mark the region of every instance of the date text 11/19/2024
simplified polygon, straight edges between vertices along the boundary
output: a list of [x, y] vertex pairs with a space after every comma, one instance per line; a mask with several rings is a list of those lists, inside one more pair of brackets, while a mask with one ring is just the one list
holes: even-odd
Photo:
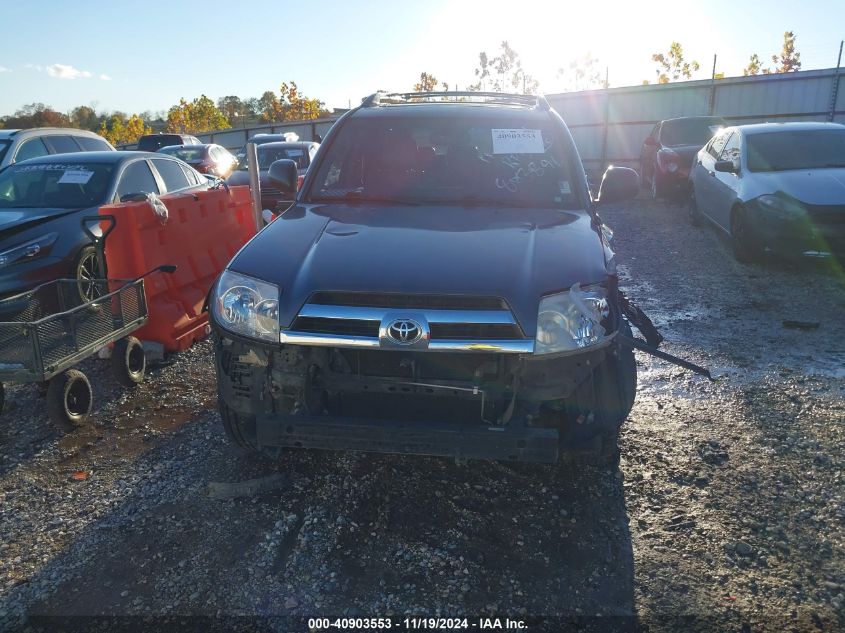
[[415, 617], [393, 618], [389, 617], [369, 618], [362, 618], [308, 618], [308, 629], [312, 631], [337, 629], [346, 630], [424, 630], [523, 630], [528, 628], [524, 620], [505, 618], [480, 618], [473, 620], [466, 618], [435, 618]]

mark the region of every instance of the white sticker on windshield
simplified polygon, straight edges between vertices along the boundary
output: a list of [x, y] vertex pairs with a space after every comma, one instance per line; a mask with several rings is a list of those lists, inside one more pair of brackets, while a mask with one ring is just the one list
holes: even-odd
[[493, 154], [541, 154], [545, 153], [543, 140], [541, 130], [537, 129], [492, 129]]
[[285, 150], [285, 153], [290, 157], [299, 157], [303, 156], [303, 150]]
[[571, 192], [571, 187], [569, 181], [559, 181], [559, 189], [561, 194], [570, 194]]
[[66, 170], [62, 176], [58, 181], [58, 184], [87, 184], [93, 175], [94, 172], [85, 170]]

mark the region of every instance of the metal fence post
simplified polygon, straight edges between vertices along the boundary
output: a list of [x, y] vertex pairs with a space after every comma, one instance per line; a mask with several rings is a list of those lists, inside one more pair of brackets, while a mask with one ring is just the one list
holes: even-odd
[[260, 187], [260, 181], [257, 154], [257, 145], [254, 143], [247, 143], [247, 160], [253, 215], [256, 228], [256, 231], [260, 231], [263, 227], [262, 209]]
[[836, 69], [832, 79], [832, 85], [830, 103], [828, 121], [833, 122], [834, 121], [840, 80], [840, 70], [843, 48], [843, 44], [845, 44], [845, 40], [842, 40], [840, 45]]

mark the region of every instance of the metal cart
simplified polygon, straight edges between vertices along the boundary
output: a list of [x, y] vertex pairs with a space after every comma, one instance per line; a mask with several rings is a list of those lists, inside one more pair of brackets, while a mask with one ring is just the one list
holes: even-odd
[[[87, 419], [92, 407], [92, 389], [87, 376], [73, 366], [108, 344], [115, 343], [111, 359], [113, 372], [123, 386], [133, 386], [143, 381], [145, 369], [145, 357], [141, 342], [129, 334], [146, 323], [148, 315], [143, 277], [155, 272], [173, 272], [176, 266], [161, 266], [134, 280], [79, 279], [59, 279], [0, 301], [0, 411], [4, 400], [3, 382], [32, 382], [46, 384], [47, 410], [52, 421], [63, 430], [72, 430]], [[100, 255], [100, 272], [104, 274], [103, 242], [114, 227], [114, 219], [111, 215], [83, 219], [83, 223]], [[105, 221], [111, 223], [101, 236], [93, 235], [85, 223]]]

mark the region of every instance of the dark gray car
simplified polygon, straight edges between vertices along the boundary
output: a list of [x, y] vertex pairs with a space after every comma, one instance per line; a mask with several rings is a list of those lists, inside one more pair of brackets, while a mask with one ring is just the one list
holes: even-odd
[[[463, 102], [441, 102], [422, 95], [374, 96], [336, 122], [308, 172], [295, 204], [248, 243], [223, 272], [210, 298], [222, 416], [228, 435], [241, 445], [268, 450], [286, 446], [396, 452], [482, 458], [555, 461], [560, 447], [596, 446], [602, 455], [616, 456], [616, 436], [634, 401], [637, 372], [632, 351], [617, 334], [629, 334], [618, 289], [614, 255], [606, 241], [575, 145], [560, 116], [542, 98], [469, 92]], [[599, 192], [602, 203], [625, 199], [637, 193], [637, 174], [631, 169], [610, 169]], [[295, 190], [295, 164], [281, 160], [270, 166], [269, 176], [281, 189]]]

